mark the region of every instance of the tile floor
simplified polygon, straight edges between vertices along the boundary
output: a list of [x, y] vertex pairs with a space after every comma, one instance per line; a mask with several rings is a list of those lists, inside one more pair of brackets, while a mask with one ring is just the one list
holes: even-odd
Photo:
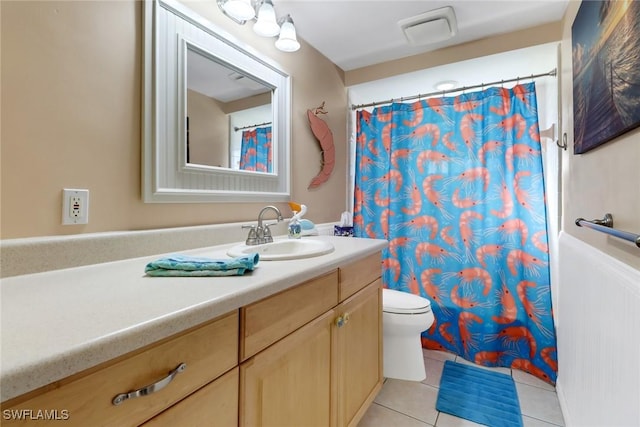
[[[360, 423], [358, 427], [423, 427], [427, 426], [446, 427], [472, 427], [481, 425], [470, 421], [437, 411], [435, 407], [441, 374], [446, 360], [453, 360], [459, 363], [471, 363], [450, 353], [428, 350], [423, 350], [427, 377], [423, 382], [416, 382], [388, 379], [385, 382], [382, 389]], [[565, 426], [556, 392], [554, 387], [524, 372], [507, 368], [485, 368], [512, 375], [515, 382], [523, 418], [524, 427], [544, 427]]]

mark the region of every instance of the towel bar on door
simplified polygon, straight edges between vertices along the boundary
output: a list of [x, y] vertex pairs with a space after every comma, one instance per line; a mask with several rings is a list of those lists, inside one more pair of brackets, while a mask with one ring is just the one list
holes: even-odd
[[585, 227], [611, 235], [615, 237], [635, 243], [640, 248], [640, 235], [629, 232], [616, 229], [613, 228], [613, 216], [608, 212], [603, 219], [599, 220], [598, 219], [589, 221], [582, 218], [576, 219], [575, 224], [578, 226]]

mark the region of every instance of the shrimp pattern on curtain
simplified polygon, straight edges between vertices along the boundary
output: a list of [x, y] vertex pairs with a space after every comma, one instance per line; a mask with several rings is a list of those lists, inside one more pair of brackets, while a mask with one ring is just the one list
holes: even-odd
[[261, 127], [250, 130], [243, 131], [241, 148], [240, 169], [249, 171], [272, 172], [272, 155], [271, 126], [266, 127]]
[[555, 384], [557, 369], [556, 345], [551, 306], [543, 176], [534, 82], [509, 88], [494, 88], [452, 97], [434, 98], [411, 103], [397, 103], [376, 108], [371, 113], [364, 110], [357, 111], [357, 132], [354, 231], [357, 237], [386, 238], [390, 244], [383, 254], [383, 280], [386, 287], [424, 296], [431, 300], [436, 322], [422, 337], [423, 347], [452, 352], [481, 365], [510, 367], [528, 372], [550, 383]]

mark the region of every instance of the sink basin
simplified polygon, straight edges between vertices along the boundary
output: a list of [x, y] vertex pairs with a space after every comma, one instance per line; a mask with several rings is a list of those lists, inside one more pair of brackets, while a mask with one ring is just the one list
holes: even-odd
[[329, 242], [313, 239], [305, 239], [291, 239], [277, 240], [271, 243], [250, 246], [243, 244], [237, 245], [228, 250], [227, 254], [230, 256], [242, 256], [251, 253], [258, 253], [261, 260], [267, 261], [274, 260], [288, 260], [306, 258], [318, 256], [329, 253], [334, 251], [334, 246]]

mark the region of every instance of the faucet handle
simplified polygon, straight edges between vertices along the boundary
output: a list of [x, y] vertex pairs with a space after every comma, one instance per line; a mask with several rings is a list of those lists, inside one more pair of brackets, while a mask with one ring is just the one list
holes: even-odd
[[247, 238], [245, 242], [246, 245], [256, 245], [257, 243], [257, 234], [255, 226], [251, 225], [242, 225], [243, 230], [244, 229], [249, 229], [249, 232]]
[[269, 243], [273, 242], [273, 240], [271, 232], [269, 226], [272, 225], [273, 225], [273, 223], [271, 224], [265, 224], [264, 226], [263, 237], [264, 243]]

